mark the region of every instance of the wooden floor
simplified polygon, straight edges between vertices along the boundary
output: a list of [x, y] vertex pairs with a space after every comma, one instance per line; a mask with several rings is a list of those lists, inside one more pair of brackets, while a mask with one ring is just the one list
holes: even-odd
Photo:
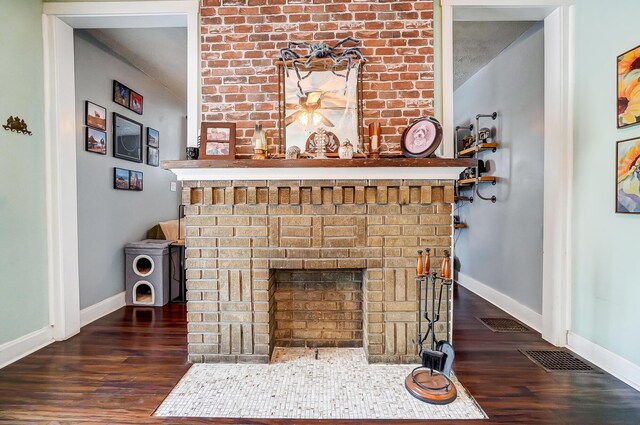
[[[153, 412], [189, 367], [186, 361], [186, 337], [185, 306], [172, 305], [162, 308], [124, 308], [83, 328], [81, 333], [67, 341], [53, 344], [5, 368], [0, 371], [0, 423], [13, 424], [164, 424], [241, 423], [248, 424], [301, 424], [305, 421], [264, 420], [166, 419], [152, 417]], [[606, 374], [562, 373], [547, 373], [516, 350], [525, 347], [550, 347], [535, 333], [492, 333], [476, 317], [508, 317], [507, 315], [466, 290], [459, 288], [455, 302], [454, 343], [457, 355], [454, 366], [458, 378], [477, 400], [491, 419], [480, 421], [459, 421], [465, 424], [640, 424], [640, 393]], [[362, 421], [307, 421], [314, 424], [362, 423]], [[429, 423], [453, 424], [457, 421], [430, 421]], [[365, 421], [369, 423], [391, 423], [387, 421]]]

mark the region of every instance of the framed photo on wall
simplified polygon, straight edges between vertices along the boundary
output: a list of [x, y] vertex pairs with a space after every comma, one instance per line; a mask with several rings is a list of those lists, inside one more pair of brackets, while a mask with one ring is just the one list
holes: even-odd
[[149, 127], [147, 127], [147, 144], [152, 147], [159, 148], [159, 131]]
[[235, 123], [211, 122], [203, 122], [201, 125], [201, 133], [199, 154], [198, 159], [235, 159], [235, 143], [236, 127]]
[[129, 190], [139, 191], [143, 191], [143, 172], [130, 170], [129, 186]]
[[114, 189], [121, 190], [129, 190], [130, 178], [130, 170], [114, 167]]
[[616, 57], [617, 59], [617, 127], [622, 128], [640, 123], [640, 45]]
[[85, 124], [88, 126], [99, 130], [106, 131], [107, 126], [106, 121], [106, 108], [100, 106], [90, 101], [85, 101]]
[[616, 213], [640, 214], [640, 138], [634, 138], [617, 142], [617, 151], [616, 193]]
[[126, 86], [115, 80], [113, 82], [113, 100], [114, 102], [123, 106], [129, 109], [130, 101], [130, 89]]
[[86, 130], [85, 135], [85, 150], [89, 152], [98, 153], [106, 156], [107, 150], [107, 133], [90, 127], [85, 127]]
[[130, 109], [140, 115], [144, 114], [143, 113], [143, 96], [136, 92], [132, 90], [130, 90], [130, 100], [129, 105]]
[[147, 164], [151, 166], [158, 167], [159, 165], [159, 149], [148, 145], [147, 150]]
[[143, 128], [142, 124], [132, 120], [114, 112], [113, 115], [113, 133], [114, 157], [140, 163], [143, 162], [143, 140]]

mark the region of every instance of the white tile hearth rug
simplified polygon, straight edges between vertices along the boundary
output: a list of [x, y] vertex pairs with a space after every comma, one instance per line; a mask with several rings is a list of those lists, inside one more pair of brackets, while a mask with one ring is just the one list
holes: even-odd
[[404, 387], [404, 379], [416, 365], [401, 365], [367, 364], [363, 348], [319, 348], [317, 361], [315, 349], [295, 348], [275, 348], [271, 364], [194, 364], [155, 412], [155, 416], [184, 417], [322, 419], [486, 419], [486, 415], [465, 388], [452, 376], [458, 392], [457, 400], [448, 405], [433, 405], [419, 401], [410, 395]]

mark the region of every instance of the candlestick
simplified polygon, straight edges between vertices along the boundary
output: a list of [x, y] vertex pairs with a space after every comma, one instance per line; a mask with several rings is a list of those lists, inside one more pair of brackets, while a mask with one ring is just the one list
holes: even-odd
[[370, 157], [375, 159], [379, 158], [380, 142], [380, 122], [369, 123], [370, 152]]

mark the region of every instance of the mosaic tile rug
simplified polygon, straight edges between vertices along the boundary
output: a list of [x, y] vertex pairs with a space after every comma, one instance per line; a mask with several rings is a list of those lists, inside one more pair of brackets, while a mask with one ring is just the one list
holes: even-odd
[[404, 387], [404, 379], [416, 365], [368, 364], [363, 348], [319, 348], [317, 358], [315, 349], [297, 348], [276, 348], [269, 365], [237, 364], [194, 364], [155, 412], [155, 416], [176, 417], [245, 418], [328, 419], [486, 419], [486, 415], [473, 398], [453, 375], [452, 379], [458, 391], [458, 397], [453, 403], [443, 406], [424, 403], [411, 396]]

